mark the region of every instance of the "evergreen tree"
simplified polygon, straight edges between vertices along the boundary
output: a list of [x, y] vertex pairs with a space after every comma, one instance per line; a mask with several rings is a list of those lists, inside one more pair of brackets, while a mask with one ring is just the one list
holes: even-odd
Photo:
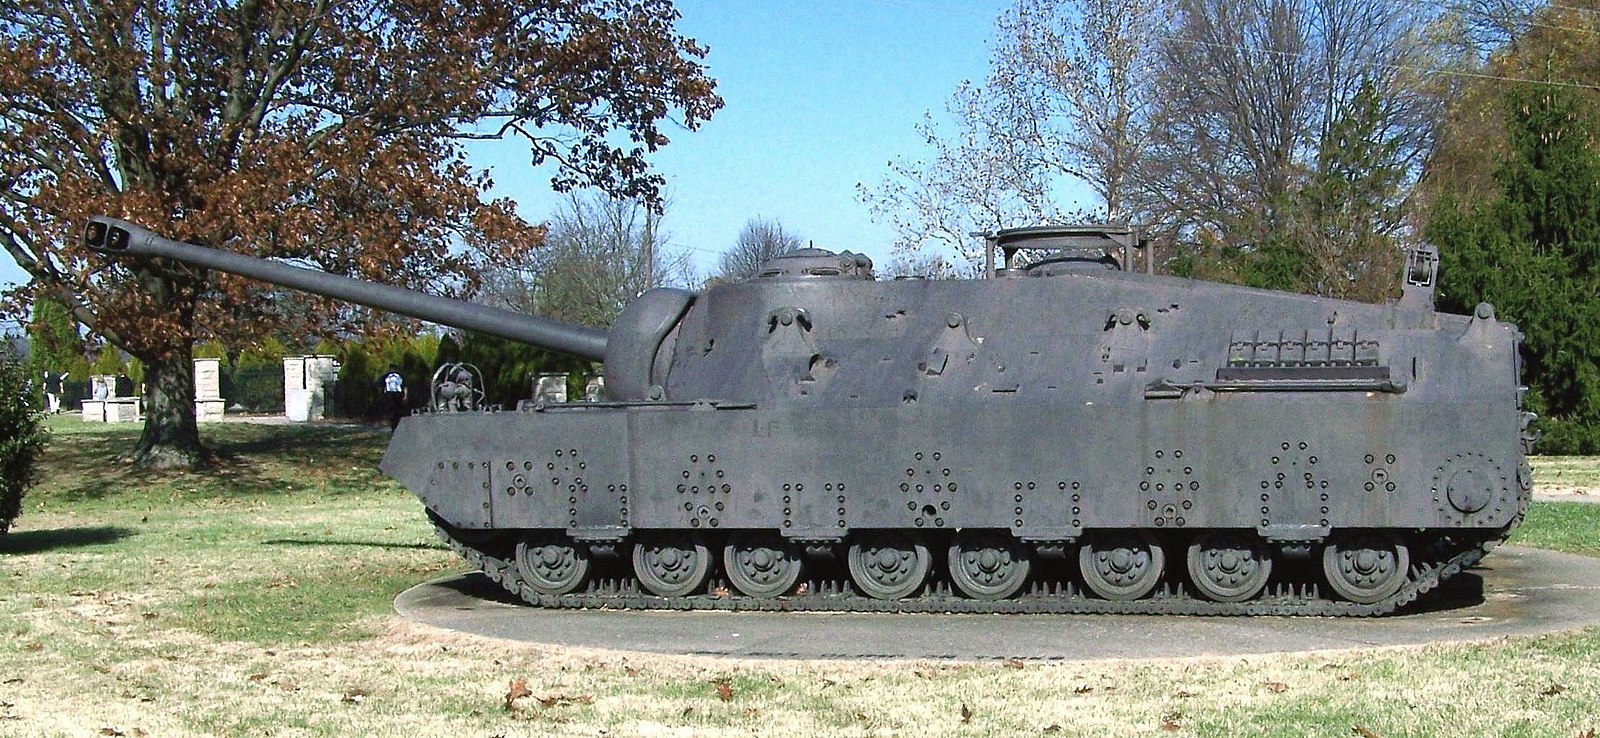
[[65, 307], [58, 301], [46, 296], [41, 296], [34, 300], [32, 319], [27, 331], [29, 341], [30, 367], [33, 378], [37, 379], [47, 372], [58, 374], [69, 371], [83, 361], [84, 343], [76, 328], [76, 324]]
[[1441, 308], [1469, 314], [1478, 301], [1494, 303], [1500, 315], [1517, 323], [1525, 334], [1523, 380], [1530, 387], [1529, 408], [1544, 417], [1545, 452], [1594, 453], [1600, 450], [1600, 300], [1600, 186], [1600, 154], [1596, 150], [1596, 109], [1571, 87], [1512, 87], [1503, 95], [1506, 149], [1494, 174], [1498, 199], [1464, 208], [1445, 193], [1428, 225], [1426, 236], [1441, 248]]

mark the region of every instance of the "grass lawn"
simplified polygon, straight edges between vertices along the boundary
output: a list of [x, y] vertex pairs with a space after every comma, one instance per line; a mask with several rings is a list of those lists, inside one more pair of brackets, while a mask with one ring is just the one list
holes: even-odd
[[[1584, 736], [1600, 725], [1600, 631], [1484, 643], [1322, 654], [1145, 662], [987, 663], [750, 661], [629, 654], [517, 644], [452, 634], [406, 623], [392, 614], [391, 601], [403, 588], [463, 567], [435, 542], [414, 499], [373, 470], [387, 436], [361, 429], [207, 425], [203, 432], [225, 457], [210, 473], [139, 474], [116, 462], [138, 431], [57, 419], [43, 475], [14, 531], [0, 542], [0, 736], [720, 736], [1253, 736]], [[1600, 505], [1537, 502], [1515, 542], [1599, 556]], [[1600, 462], [1541, 459], [1535, 473], [1554, 472], [1567, 488], [1600, 481]]]

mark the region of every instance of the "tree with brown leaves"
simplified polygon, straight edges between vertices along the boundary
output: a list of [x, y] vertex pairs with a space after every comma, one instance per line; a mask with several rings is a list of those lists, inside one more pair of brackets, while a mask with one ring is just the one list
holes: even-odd
[[533, 165], [551, 164], [559, 191], [589, 184], [622, 196], [656, 199], [663, 179], [650, 171], [646, 156], [667, 143], [664, 121], [694, 129], [722, 105], [701, 61], [706, 50], [674, 29], [678, 15], [667, 0], [108, 0], [80, 3], [18, 0], [0, 8], [0, 205], [0, 244], [32, 278], [14, 300], [20, 308], [34, 295], [49, 294], [69, 305], [76, 320], [147, 365], [146, 422], [134, 459], [153, 466], [190, 465], [204, 458], [193, 416], [191, 348], [196, 338], [260, 336], [286, 314], [310, 312], [341, 322], [361, 314], [302, 297], [287, 298], [258, 285], [155, 259], [113, 265], [83, 250], [72, 237], [88, 216], [102, 213], [133, 220], [174, 238], [259, 256], [297, 259], [330, 271], [444, 293], [470, 293], [483, 266], [524, 255], [544, 234], [517, 217], [510, 202], [485, 197], [491, 181], [466, 163], [465, 144], [475, 138], [519, 138], [527, 143]]

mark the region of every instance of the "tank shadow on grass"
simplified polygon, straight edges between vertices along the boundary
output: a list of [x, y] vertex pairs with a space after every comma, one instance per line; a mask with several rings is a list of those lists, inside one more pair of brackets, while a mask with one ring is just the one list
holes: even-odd
[[41, 530], [14, 531], [0, 537], [0, 554], [30, 554], [52, 551], [114, 544], [135, 534], [133, 530], [116, 526], [90, 526]]

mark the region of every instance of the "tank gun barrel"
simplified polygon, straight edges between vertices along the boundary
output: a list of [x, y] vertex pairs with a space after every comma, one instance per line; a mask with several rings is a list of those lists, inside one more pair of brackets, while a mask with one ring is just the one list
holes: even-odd
[[92, 217], [83, 232], [84, 245], [94, 251], [112, 256], [131, 255], [161, 257], [218, 271], [256, 279], [278, 285], [441, 324], [529, 344], [591, 360], [604, 361], [608, 340], [604, 331], [550, 319], [356, 279], [164, 238], [134, 224], [106, 217]]

